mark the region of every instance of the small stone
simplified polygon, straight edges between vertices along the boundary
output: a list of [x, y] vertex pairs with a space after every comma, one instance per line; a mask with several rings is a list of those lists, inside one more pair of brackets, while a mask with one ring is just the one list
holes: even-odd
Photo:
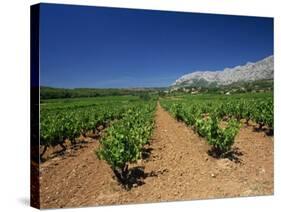
[[137, 165], [141, 165], [142, 164], [142, 160], [140, 159], [138, 160], [137, 161]]
[[213, 173], [212, 172], [211, 177], [215, 178], [217, 176]]

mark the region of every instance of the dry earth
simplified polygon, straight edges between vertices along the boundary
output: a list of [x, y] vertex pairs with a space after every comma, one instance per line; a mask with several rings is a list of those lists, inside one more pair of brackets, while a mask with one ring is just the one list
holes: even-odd
[[132, 203], [137, 203], [167, 201], [231, 197], [261, 195], [273, 195], [273, 137], [266, 136], [264, 132], [254, 132], [252, 127], [242, 127], [235, 141], [236, 156], [239, 161], [224, 159], [215, 159], [207, 153], [209, 148], [204, 140], [183, 123], [178, 122], [158, 105], [155, 120], [155, 127], [150, 146], [146, 148], [151, 152], [148, 158], [130, 166], [132, 167], [143, 167], [147, 176], [144, 180], [144, 185], [135, 186], [129, 191], [124, 190], [114, 179], [110, 167], [103, 161], [98, 160], [94, 152], [98, 148], [99, 144], [98, 140], [90, 141], [77, 150], [69, 150], [66, 155], [53, 158], [40, 165], [40, 202], [42, 208], [72, 207], [102, 205]]

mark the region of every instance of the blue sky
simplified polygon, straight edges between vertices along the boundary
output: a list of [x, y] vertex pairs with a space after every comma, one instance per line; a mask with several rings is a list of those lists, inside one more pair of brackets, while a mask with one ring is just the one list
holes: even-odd
[[83, 87], [113, 88], [130, 87], [157, 87], [168, 86], [180, 76], [198, 70], [218, 70], [244, 64], [249, 61], [254, 62], [273, 54], [273, 19], [259, 17], [231, 16], [174, 12], [93, 7], [50, 4], [41, 4], [40, 11], [40, 77], [41, 85], [47, 86], [68, 88]]

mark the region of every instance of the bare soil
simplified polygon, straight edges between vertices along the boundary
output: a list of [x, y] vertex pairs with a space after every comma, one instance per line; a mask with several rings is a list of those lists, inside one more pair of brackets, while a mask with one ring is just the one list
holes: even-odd
[[262, 195], [273, 195], [273, 137], [268, 136], [263, 132], [255, 132], [251, 126], [243, 126], [236, 138], [233, 153], [227, 159], [217, 159], [208, 154], [209, 147], [204, 140], [183, 123], [178, 122], [158, 105], [155, 120], [155, 127], [152, 137], [150, 146], [146, 147], [147, 153], [151, 152], [148, 157], [129, 167], [133, 170], [145, 171], [141, 177], [142, 185], [135, 184], [131, 190], [124, 190], [113, 177], [113, 173], [108, 165], [96, 157], [95, 152], [99, 145], [98, 140], [90, 140], [80, 148], [70, 152], [66, 155], [53, 158], [40, 165], [40, 191], [41, 195], [40, 202], [42, 208], [72, 207], [102, 205], [152, 202], [217, 198]]

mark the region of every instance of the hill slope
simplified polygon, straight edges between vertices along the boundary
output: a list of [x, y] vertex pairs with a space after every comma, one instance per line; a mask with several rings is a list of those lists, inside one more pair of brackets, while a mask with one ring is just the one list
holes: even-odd
[[274, 65], [274, 59], [273, 55], [272, 55], [254, 63], [248, 62], [247, 64], [240, 66], [241, 65], [231, 68], [226, 68], [221, 71], [197, 71], [183, 76], [176, 80], [172, 85], [177, 87], [186, 86], [192, 86], [196, 87], [201, 86], [203, 87], [218, 86], [230, 85], [234, 83], [241, 82], [251, 82], [260, 80], [264, 80], [273, 79]]

